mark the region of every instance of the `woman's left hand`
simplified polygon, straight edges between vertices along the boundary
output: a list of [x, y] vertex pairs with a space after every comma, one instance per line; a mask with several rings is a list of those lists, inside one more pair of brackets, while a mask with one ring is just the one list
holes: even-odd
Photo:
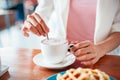
[[73, 54], [77, 57], [75, 58], [81, 62], [81, 64], [86, 65], [91, 65], [96, 63], [101, 57], [105, 55], [106, 54], [103, 54], [99, 48], [99, 47], [96, 46], [98, 45], [94, 45], [93, 42], [86, 40], [88, 41], [84, 41], [75, 43], [73, 47], [72, 46], [72, 50]]

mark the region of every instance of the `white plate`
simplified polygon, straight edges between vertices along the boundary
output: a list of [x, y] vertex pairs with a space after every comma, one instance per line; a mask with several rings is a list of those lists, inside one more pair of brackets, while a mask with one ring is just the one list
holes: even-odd
[[52, 69], [59, 69], [64, 68], [74, 63], [75, 61], [75, 56], [74, 55], [70, 53], [71, 54], [67, 56], [62, 62], [55, 64], [46, 63], [43, 58], [43, 56], [41, 52], [39, 55], [38, 53], [35, 57], [34, 55], [33, 61], [36, 65], [47, 68]]

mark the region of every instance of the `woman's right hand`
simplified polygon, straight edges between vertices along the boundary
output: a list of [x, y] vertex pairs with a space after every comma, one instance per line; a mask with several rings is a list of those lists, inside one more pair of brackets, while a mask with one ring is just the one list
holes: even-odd
[[22, 29], [22, 34], [23, 32], [24, 36], [29, 37], [29, 32], [31, 32], [39, 36], [46, 36], [48, 34], [49, 30], [49, 29], [43, 20], [39, 15], [40, 14], [34, 13], [32, 14], [27, 16], [27, 19], [25, 20], [24, 25]]

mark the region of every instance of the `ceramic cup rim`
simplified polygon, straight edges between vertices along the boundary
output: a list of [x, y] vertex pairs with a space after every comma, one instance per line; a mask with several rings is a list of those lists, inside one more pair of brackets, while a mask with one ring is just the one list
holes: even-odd
[[41, 40], [41, 44], [44, 45], [49, 46], [53, 46], [57, 45], [55, 46], [59, 45], [68, 44], [68, 40], [64, 39], [54, 38], [48, 38], [51, 39], [56, 39], [62, 41], [61, 43], [55, 44], [47, 44], [42, 41], [48, 40], [46, 39]]

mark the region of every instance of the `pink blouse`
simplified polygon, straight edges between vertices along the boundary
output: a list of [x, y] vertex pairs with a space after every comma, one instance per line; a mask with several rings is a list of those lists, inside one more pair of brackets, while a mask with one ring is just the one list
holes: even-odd
[[96, 4], [97, 0], [70, 0], [70, 7], [68, 19], [67, 30], [67, 39], [70, 41], [74, 41], [78, 40], [76, 41], [81, 41], [88, 40], [93, 41], [94, 39], [93, 40], [94, 34], [95, 23], [96, 9]]

